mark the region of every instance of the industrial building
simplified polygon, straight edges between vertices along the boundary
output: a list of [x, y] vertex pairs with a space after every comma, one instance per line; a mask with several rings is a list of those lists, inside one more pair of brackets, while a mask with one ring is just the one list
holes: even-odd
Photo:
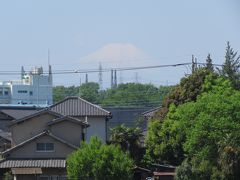
[[42, 67], [37, 67], [33, 68], [30, 72], [25, 72], [24, 68], [22, 66], [21, 73], [21, 79], [16, 81], [12, 80], [8, 81], [4, 81], [0, 82], [0, 104], [17, 105], [22, 105], [39, 106], [43, 106], [43, 107], [51, 105], [53, 103], [52, 92], [52, 88], [53, 84], [52, 79], [52, 72], [50, 64], [49, 67], [48, 73], [44, 73]]

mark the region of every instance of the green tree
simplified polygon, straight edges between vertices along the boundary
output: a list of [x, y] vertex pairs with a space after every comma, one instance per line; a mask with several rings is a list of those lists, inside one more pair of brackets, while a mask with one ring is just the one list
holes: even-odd
[[79, 91], [80, 97], [92, 103], [99, 103], [99, 98], [98, 100], [99, 92], [99, 84], [94, 82], [87, 82], [89, 83], [85, 83], [80, 86]]
[[71, 86], [67, 87], [61, 86], [57, 86], [53, 88], [53, 99], [54, 103], [58, 102], [62, 100], [68, 96], [78, 96], [79, 94], [79, 87], [77, 86]]
[[[187, 103], [177, 108], [178, 115], [176, 117], [176, 113], [171, 116], [181, 123], [186, 130], [182, 129], [185, 135], [185, 139], [182, 144], [186, 156], [191, 167], [193, 167], [188, 179], [192, 179], [191, 174], [197, 174], [197, 179], [237, 179], [239, 176], [239, 167], [240, 163], [239, 150], [239, 139], [240, 133], [238, 133], [240, 126], [240, 116], [239, 112], [240, 104], [240, 92], [233, 89], [230, 82], [221, 78], [215, 80], [215, 84], [205, 92], [194, 102]], [[191, 109], [191, 113], [185, 113], [190, 109]], [[178, 114], [181, 109], [184, 113]]]
[[4, 173], [4, 175], [3, 180], [14, 180], [14, 178], [11, 172], [8, 172]]
[[189, 102], [176, 106], [172, 104], [166, 117], [163, 122], [159, 121], [153, 121], [150, 125], [146, 141], [147, 147], [147, 156], [158, 162], [169, 163], [179, 165], [182, 161], [182, 165], [179, 167], [177, 179], [236, 179], [239, 175], [239, 165], [240, 160], [239, 151], [239, 143], [240, 135], [239, 131], [240, 127], [240, 115], [239, 111], [240, 107], [240, 92], [233, 89], [231, 82], [223, 78], [215, 78], [214, 75], [210, 75], [205, 78], [205, 82], [202, 86], [202, 93], [197, 97], [196, 101]]
[[220, 164], [220, 167], [225, 179], [235, 179], [239, 177], [240, 177], [240, 170], [239, 172], [240, 166], [240, 135], [239, 131], [235, 131], [237, 132], [232, 132], [231, 134], [227, 134], [219, 143], [218, 154], [219, 152], [219, 159], [218, 163]]
[[121, 125], [120, 125], [111, 129], [110, 140], [111, 143], [114, 144], [120, 145], [121, 149], [126, 152], [129, 152], [130, 156], [138, 163], [142, 157], [142, 150], [140, 142], [140, 138], [142, 137], [141, 129], [137, 127], [138, 128], [129, 128], [123, 124]]
[[53, 99], [55, 103], [62, 100], [68, 96], [80, 96], [84, 99], [89, 101], [93, 103], [99, 104], [103, 106], [121, 106], [130, 107], [135, 106], [133, 107], [157, 106], [161, 105], [163, 99], [168, 93], [173, 86], [161, 86], [158, 88], [151, 84], [130, 83], [124, 84], [120, 84], [117, 88], [111, 89], [107, 89], [99, 92], [99, 87], [98, 83], [92, 82], [88, 82], [90, 83], [85, 83], [80, 86], [73, 86], [67, 87], [61, 86], [57, 86], [53, 88]]
[[219, 70], [220, 74], [221, 75], [229, 79], [232, 83], [235, 88], [239, 90], [240, 88], [240, 76], [239, 72], [240, 64], [240, 56], [237, 55], [237, 51], [236, 53], [231, 47], [229, 42], [227, 42], [226, 52], [225, 57], [225, 61], [223, 65], [221, 70]]
[[158, 88], [151, 84], [130, 83], [125, 83], [127, 84], [121, 84], [117, 86], [117, 88], [112, 89], [108, 89], [102, 92], [100, 98], [101, 105], [106, 107], [107, 106], [116, 106], [135, 107], [157, 106], [161, 105], [162, 101], [166, 94], [170, 91], [171, 87], [172, 86], [161, 86]]
[[[176, 106], [189, 102], [194, 101], [196, 101], [198, 95], [200, 95], [202, 91], [202, 87], [204, 83], [205, 79], [208, 75], [212, 74], [213, 73], [206, 68], [207, 67], [203, 67], [201, 68], [197, 68], [194, 72], [194, 73], [181, 79], [180, 84], [175, 86], [165, 98], [163, 101], [162, 108], [156, 113], [155, 114], [155, 119], [163, 120], [166, 116], [169, 110], [170, 105], [173, 104]], [[217, 77], [217, 74], [214, 74], [214, 77]]]
[[69, 179], [76, 179], [87, 180], [91, 179], [96, 180], [110, 180], [114, 179], [119, 180], [125, 179], [127, 180], [131, 180], [133, 175], [132, 169], [133, 167], [133, 162], [126, 153], [122, 152], [120, 148], [116, 146], [112, 145], [103, 145], [100, 140], [95, 137], [92, 137], [89, 144], [83, 142], [78, 150], [74, 152], [68, 157], [67, 162], [67, 173]]
[[[153, 161], [158, 163], [162, 163], [176, 165], [182, 164], [181, 163], [184, 158], [183, 146], [182, 145], [185, 139], [185, 132], [183, 127], [182, 126], [181, 122], [174, 120], [173, 121], [171, 116], [173, 113], [176, 119], [177, 119], [179, 115], [174, 113], [176, 108], [174, 105], [170, 107], [169, 114], [170, 117], [164, 120], [165, 121], [160, 121], [156, 120], [151, 122], [150, 123], [146, 140], [146, 157], [147, 157]], [[181, 113], [183, 112], [178, 112]]]
[[212, 62], [212, 60], [210, 54], [208, 54], [206, 61], [206, 68], [208, 71], [213, 73], [214, 72], [214, 68]]

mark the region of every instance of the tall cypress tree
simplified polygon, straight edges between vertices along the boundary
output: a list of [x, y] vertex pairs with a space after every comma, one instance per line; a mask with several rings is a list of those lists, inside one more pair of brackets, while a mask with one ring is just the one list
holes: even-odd
[[210, 54], [208, 54], [206, 61], [206, 69], [211, 72], [214, 72], [214, 68], [212, 62], [212, 60]]
[[239, 70], [240, 66], [240, 56], [237, 56], [237, 52], [234, 52], [233, 47], [232, 49], [229, 42], [227, 42], [226, 52], [225, 57], [225, 61], [222, 67], [222, 70], [220, 70], [220, 75], [227, 77], [232, 83], [233, 85], [236, 89], [240, 89], [240, 74]]

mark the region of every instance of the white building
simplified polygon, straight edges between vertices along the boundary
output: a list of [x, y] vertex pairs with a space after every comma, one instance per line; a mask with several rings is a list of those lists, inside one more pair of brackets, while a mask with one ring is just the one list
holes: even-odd
[[17, 105], [15, 104], [23, 105], [27, 105], [46, 106], [51, 105], [53, 101], [52, 98], [52, 77], [51, 66], [49, 66], [49, 72], [45, 75], [42, 67], [36, 67], [34, 68], [28, 73], [25, 72], [23, 67], [22, 66], [21, 76], [21, 80], [15, 81], [8, 81], [0, 82], [0, 104], [6, 104]]

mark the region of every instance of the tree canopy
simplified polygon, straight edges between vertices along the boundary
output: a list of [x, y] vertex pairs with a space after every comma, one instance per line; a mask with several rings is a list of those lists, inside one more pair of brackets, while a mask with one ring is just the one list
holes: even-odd
[[[156, 113], [155, 114], [155, 119], [158, 119], [163, 120], [167, 114], [169, 110], [170, 105], [173, 104], [176, 106], [189, 102], [194, 101], [196, 101], [198, 95], [200, 95], [202, 91], [202, 87], [204, 83], [205, 78], [210, 74], [212, 73], [213, 75], [217, 77], [217, 74], [213, 72], [206, 67], [200, 67], [202, 68], [197, 68], [194, 72], [194, 73], [181, 79], [180, 83], [173, 88], [171, 90], [165, 97], [162, 104], [162, 108]], [[208, 63], [209, 65], [210, 67], [210, 63]]]
[[[240, 136], [239, 130], [240, 126], [240, 116], [239, 112], [240, 106], [240, 92], [236, 90], [231, 86], [231, 82], [222, 78], [215, 79], [213, 75], [209, 75], [205, 80], [203, 87], [202, 94], [198, 96], [197, 100], [195, 101], [185, 103], [176, 107], [174, 104], [171, 105], [168, 113], [164, 121], [155, 121], [151, 123], [147, 139], [147, 154], [151, 157], [159, 162], [163, 162], [178, 165], [183, 162], [179, 169], [178, 178], [181, 179], [182, 175], [188, 179], [194, 179], [192, 175], [196, 176], [199, 179], [209, 179], [214, 177], [223, 178], [236, 177], [240, 174], [237, 169], [239, 165], [239, 144], [238, 140]], [[192, 172], [187, 176], [187, 171]], [[230, 141], [228, 140], [232, 137]]]
[[78, 150], [74, 152], [68, 157], [67, 162], [67, 173], [69, 179], [76, 179], [87, 180], [91, 179], [98, 180], [120, 180], [124, 179], [128, 180], [132, 180], [133, 173], [132, 168], [133, 170], [133, 162], [130, 158], [128, 154], [124, 153], [118, 146], [112, 145], [103, 145], [100, 140], [95, 137], [92, 137], [89, 144], [83, 142]]
[[54, 103], [61, 100], [68, 96], [79, 96], [88, 101], [92, 103], [98, 104], [105, 107], [109, 106], [134, 107], [153, 107], [160, 106], [164, 97], [168, 94], [172, 86], [160, 86], [159, 88], [151, 84], [130, 83], [124, 84], [119, 84], [116, 88], [103, 90], [100, 92], [98, 83], [92, 82], [88, 82], [90, 83], [85, 83], [80, 86], [69, 86], [71, 87], [58, 86], [54, 87], [53, 92]]
[[135, 128], [131, 128], [126, 126], [122, 124], [122, 125], [117, 126], [112, 129], [111, 130], [110, 139], [110, 143], [113, 144], [120, 145], [121, 149], [125, 152], [128, 152], [133, 160], [135, 160], [135, 163], [139, 163], [143, 155], [143, 153], [140, 140], [143, 135], [141, 129], [137, 127]]
[[232, 83], [235, 88], [239, 90], [240, 88], [240, 74], [239, 70], [240, 66], [240, 55], [237, 55], [237, 51], [236, 53], [231, 47], [229, 42], [227, 42], [227, 44], [225, 58], [224, 65], [223, 63], [222, 69], [219, 69], [219, 73], [223, 76], [229, 79]]

